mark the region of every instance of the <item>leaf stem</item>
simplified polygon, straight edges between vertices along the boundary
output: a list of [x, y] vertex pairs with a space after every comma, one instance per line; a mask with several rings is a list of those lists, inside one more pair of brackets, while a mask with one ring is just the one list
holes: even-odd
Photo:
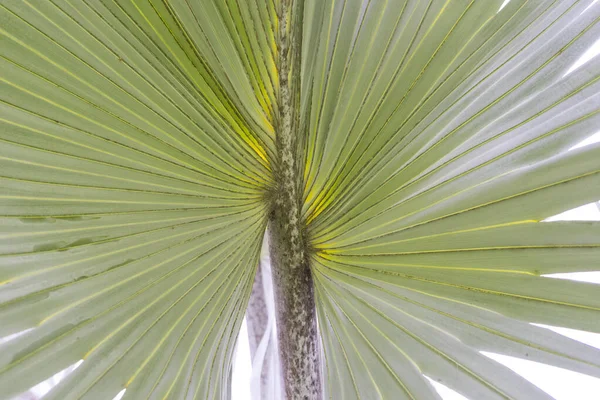
[[300, 134], [297, 109], [300, 86], [299, 73], [301, 51], [303, 0], [282, 0], [278, 12], [279, 22], [277, 36], [279, 84], [278, 114], [275, 123], [277, 156], [275, 172], [276, 187], [272, 199], [269, 232], [279, 346], [286, 397], [290, 400], [320, 400], [322, 396], [319, 341], [317, 328], [313, 281], [310, 268], [308, 247], [304, 234], [304, 222], [301, 217], [302, 177], [299, 171], [297, 145]]

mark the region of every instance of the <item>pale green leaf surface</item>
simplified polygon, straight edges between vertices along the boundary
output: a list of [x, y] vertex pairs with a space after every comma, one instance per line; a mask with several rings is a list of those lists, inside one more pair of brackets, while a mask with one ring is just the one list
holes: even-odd
[[274, 154], [272, 122], [278, 80], [274, 64], [273, 10], [264, 2], [111, 1], [36, 1], [8, 0], [0, 2], [0, 337], [27, 330], [0, 350], [0, 398], [11, 398], [81, 359], [85, 362], [44, 398], [53, 399], [107, 399], [126, 388], [125, 398], [137, 399], [226, 398], [229, 391], [232, 352], [251, 288], [266, 222], [265, 191], [271, 184], [270, 163]]
[[[547, 217], [600, 198], [600, 145], [566, 151], [598, 129], [600, 61], [595, 58], [565, 77], [573, 62], [600, 34], [600, 5], [588, 0], [513, 0], [497, 14], [501, 1], [451, 0], [329, 1], [307, 0], [304, 9], [301, 65], [300, 112], [299, 169], [304, 178], [303, 213], [311, 243], [327, 395], [333, 398], [439, 399], [425, 375], [475, 399], [548, 399], [547, 394], [479, 351], [490, 351], [529, 359], [600, 377], [600, 351], [537, 326], [533, 322], [599, 332], [600, 290], [597, 285], [546, 278], [543, 274], [597, 270], [600, 258], [600, 224], [540, 222]], [[30, 329], [0, 351], [0, 385], [3, 397], [19, 393], [83, 358], [84, 363], [47, 395], [49, 399], [110, 398], [126, 387], [125, 398], [227, 398], [233, 347], [252, 284], [268, 211], [263, 194], [272, 187], [271, 162], [275, 160], [274, 127], [279, 79], [276, 67], [277, 1], [2, 0], [0, 12], [0, 337]]]
[[338, 2], [323, 10], [320, 46], [303, 58], [314, 65], [305, 71], [304, 90], [313, 96], [302, 111], [311, 120], [306, 129], [304, 211], [315, 252], [313, 265], [329, 395], [335, 398], [438, 398], [423, 374], [473, 399], [550, 399], [546, 393], [500, 364], [480, 354], [484, 350], [533, 360], [600, 377], [600, 351], [537, 326], [530, 322], [599, 332], [600, 290], [599, 285], [546, 278], [542, 274], [598, 270], [600, 258], [600, 227], [597, 223], [541, 222], [547, 217], [600, 198], [600, 145], [567, 151], [598, 128], [600, 61], [596, 58], [564, 76], [582, 52], [596, 40], [600, 31], [600, 7], [590, 1], [512, 1], [497, 14], [501, 2], [440, 1]]

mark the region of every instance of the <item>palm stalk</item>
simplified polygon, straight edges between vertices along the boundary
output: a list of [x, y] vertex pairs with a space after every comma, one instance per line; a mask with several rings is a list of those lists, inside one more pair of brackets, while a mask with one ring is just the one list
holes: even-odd
[[298, 120], [298, 103], [300, 84], [298, 77], [301, 49], [303, 1], [286, 0], [281, 2], [278, 14], [278, 34], [277, 38], [279, 83], [278, 112], [275, 127], [278, 168], [274, 171], [276, 184], [272, 199], [269, 221], [270, 244], [280, 352], [282, 362], [285, 391], [288, 399], [321, 399], [322, 393], [319, 341], [317, 329], [314, 289], [310, 266], [310, 257], [305, 236], [304, 220], [301, 215], [301, 179], [297, 149], [300, 132]]

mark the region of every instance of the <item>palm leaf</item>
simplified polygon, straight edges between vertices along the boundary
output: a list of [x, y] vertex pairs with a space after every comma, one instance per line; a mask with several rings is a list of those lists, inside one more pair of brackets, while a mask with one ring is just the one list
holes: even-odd
[[77, 1], [37, 2], [16, 0], [0, 3], [2, 66], [1, 192], [2, 230], [0, 337], [31, 329], [5, 345], [0, 358], [0, 385], [3, 398], [23, 391], [81, 359], [85, 362], [46, 397], [51, 398], [111, 398], [126, 387], [128, 398], [165, 397], [210, 398], [229, 386], [232, 351], [252, 284], [266, 220], [262, 196], [270, 180], [266, 158], [273, 152], [272, 107], [276, 82], [268, 49], [274, 38], [262, 24], [266, 11], [255, 4], [220, 3], [148, 2]]
[[531, 323], [600, 332], [600, 288], [594, 284], [547, 278], [547, 274], [597, 270], [600, 258], [600, 224], [585, 222], [543, 222], [552, 215], [600, 199], [600, 144], [567, 151], [597, 130], [600, 116], [600, 60], [594, 59], [571, 71], [572, 65], [600, 34], [600, 5], [590, 0], [513, 0], [501, 8], [503, 0], [304, 1], [302, 19], [279, 15], [280, 1], [228, 0], [51, 0], [2, 0], [0, 10], [0, 337], [17, 334], [0, 352], [1, 397], [9, 398], [83, 359], [83, 363], [49, 393], [48, 399], [111, 398], [126, 387], [125, 398], [228, 398], [233, 347], [251, 292], [270, 209], [269, 194], [278, 187], [271, 173], [278, 168], [276, 137], [279, 86], [277, 29], [281, 18], [302, 22], [302, 53], [299, 61], [298, 146], [302, 215], [310, 245], [327, 396], [334, 398], [439, 399], [427, 376], [473, 399], [547, 399], [548, 395], [509, 369], [481, 354], [487, 351], [529, 359], [600, 377], [600, 351]]
[[330, 396], [345, 398], [440, 398], [423, 374], [473, 399], [550, 398], [547, 394], [500, 364], [480, 354], [483, 350], [534, 360], [600, 377], [600, 351], [527, 322], [533, 322], [599, 332], [600, 290], [597, 285], [545, 278], [543, 274], [598, 270], [600, 223], [541, 222], [546, 218], [570, 208], [596, 200], [600, 195], [600, 145], [566, 151], [598, 129], [598, 59], [564, 76], [581, 52], [597, 39], [599, 9], [588, 2], [512, 1], [497, 14], [501, 2], [436, 1], [426, 2], [391, 2], [385, 6], [348, 1], [322, 14], [327, 38], [312, 58], [319, 60], [311, 74], [312, 102], [304, 112], [312, 117], [308, 133], [305, 209], [316, 253], [313, 258]]

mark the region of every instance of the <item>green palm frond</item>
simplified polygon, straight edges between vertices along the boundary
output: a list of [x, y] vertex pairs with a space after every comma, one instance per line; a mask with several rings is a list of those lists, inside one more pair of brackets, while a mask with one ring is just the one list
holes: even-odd
[[0, 358], [1, 398], [21, 392], [82, 358], [84, 363], [46, 397], [51, 398], [111, 398], [125, 386], [129, 397], [210, 398], [228, 386], [232, 350], [248, 298], [265, 227], [264, 190], [271, 184], [267, 158], [273, 150], [272, 106], [276, 80], [269, 50], [273, 37], [263, 23], [271, 10], [226, 3], [74, 1], [14, 1], [0, 3], [2, 70], [1, 186], [2, 234], [0, 336], [35, 328], [5, 345]]
[[305, 113], [313, 118], [308, 133], [305, 208], [316, 252], [313, 258], [319, 309], [331, 395], [345, 399], [377, 397], [418, 399], [439, 398], [423, 374], [473, 399], [550, 398], [546, 394], [505, 367], [478, 353], [483, 350], [523, 357], [600, 377], [600, 353], [595, 349], [528, 323], [534, 322], [600, 332], [600, 290], [597, 285], [545, 278], [543, 274], [599, 269], [600, 223], [540, 222], [548, 216], [600, 198], [600, 145], [566, 151], [598, 129], [599, 59], [595, 59], [564, 77], [576, 58], [598, 37], [598, 7], [583, 12], [590, 2], [541, 2], [513, 1], [498, 14], [499, 2], [407, 2], [399, 11], [391, 1], [387, 7], [349, 3], [324, 15], [323, 28], [338, 35], [312, 57], [323, 60], [312, 72], [313, 102]]
[[46, 399], [108, 399], [126, 387], [124, 399], [228, 399], [233, 348], [247, 306], [278, 179], [277, 129], [280, 92], [278, 29], [283, 18], [302, 24], [301, 51], [296, 78], [298, 199], [314, 283], [327, 399], [440, 399], [425, 375], [472, 399], [550, 399], [544, 391], [480, 352], [489, 351], [532, 360], [600, 377], [600, 351], [531, 323], [565, 327], [600, 333], [600, 285], [547, 278], [547, 274], [599, 270], [600, 260], [600, 222], [544, 222], [549, 216], [600, 199], [600, 143], [567, 151], [599, 129], [600, 119], [600, 57], [573, 70], [572, 65], [600, 34], [600, 4], [590, 0], [512, 0], [499, 11], [502, 0], [304, 0], [301, 19], [280, 14], [282, 0], [0, 0], [0, 337], [23, 333], [0, 347], [0, 398], [11, 398], [81, 359], [83, 363], [47, 395]]

